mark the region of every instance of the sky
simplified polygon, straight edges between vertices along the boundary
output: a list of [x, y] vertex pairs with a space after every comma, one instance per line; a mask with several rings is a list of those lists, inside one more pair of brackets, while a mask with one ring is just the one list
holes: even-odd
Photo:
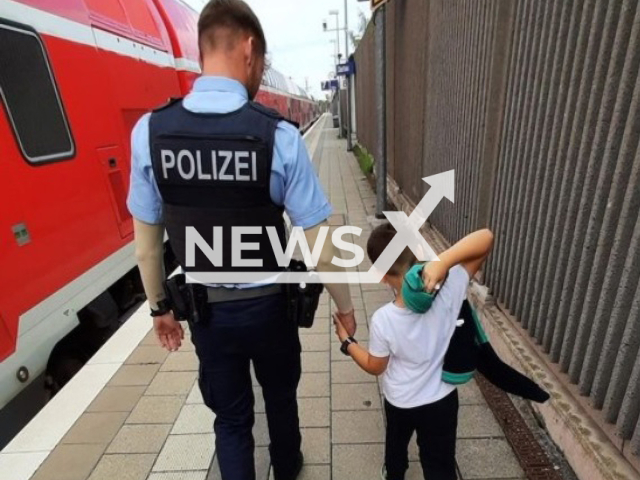
[[[285, 75], [291, 78], [304, 89], [308, 81], [309, 91], [315, 98], [324, 99], [325, 95], [320, 88], [320, 81], [330, 79], [330, 73], [334, 71], [336, 46], [331, 41], [336, 39], [336, 32], [324, 32], [322, 22], [326, 20], [329, 29], [336, 29], [336, 15], [329, 15], [329, 11], [334, 9], [339, 11], [339, 27], [344, 28], [344, 0], [246, 0], [261, 21], [267, 40], [269, 58], [273, 67]], [[370, 19], [370, 6], [369, 1], [347, 0], [349, 30], [358, 35], [360, 27], [359, 11]], [[205, 0], [184, 0], [199, 11], [206, 2]], [[345, 48], [344, 29], [339, 34], [340, 50], [344, 58]], [[353, 46], [349, 39], [349, 52], [353, 54]]]

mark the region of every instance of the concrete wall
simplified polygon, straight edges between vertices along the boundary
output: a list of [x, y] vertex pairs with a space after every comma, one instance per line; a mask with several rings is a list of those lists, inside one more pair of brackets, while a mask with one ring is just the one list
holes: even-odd
[[[456, 203], [444, 200], [429, 220], [450, 242], [481, 226], [490, 226], [496, 235], [495, 248], [483, 275], [493, 296], [507, 308], [568, 387], [582, 398], [587, 411], [603, 426], [614, 446], [637, 466], [640, 458], [640, 155], [640, 8], [635, 0], [392, 0], [387, 7], [387, 139], [388, 171], [400, 193], [416, 203], [427, 190], [420, 177], [452, 169], [456, 172]], [[374, 32], [370, 25], [357, 51], [356, 108], [359, 141], [371, 152], [375, 152]]]

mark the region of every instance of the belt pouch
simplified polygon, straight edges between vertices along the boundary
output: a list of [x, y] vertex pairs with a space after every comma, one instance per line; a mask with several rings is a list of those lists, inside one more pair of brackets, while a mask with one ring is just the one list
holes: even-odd
[[[320, 296], [324, 288], [322, 284], [318, 283], [293, 283], [287, 285], [288, 312], [289, 318], [302, 328], [312, 328]], [[292, 260], [288, 271], [297, 272], [307, 272], [306, 266], [303, 262], [296, 260]]]

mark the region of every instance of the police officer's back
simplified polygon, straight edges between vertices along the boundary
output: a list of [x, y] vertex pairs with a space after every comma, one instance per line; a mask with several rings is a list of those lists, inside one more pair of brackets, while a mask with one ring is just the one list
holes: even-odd
[[[275, 259], [266, 227], [270, 228], [279, 242], [284, 243], [283, 210], [312, 240], [331, 211], [296, 127], [282, 120], [279, 115], [252, 103], [263, 77], [266, 42], [258, 19], [242, 0], [212, 0], [204, 9], [199, 22], [199, 39], [204, 72], [187, 98], [171, 103], [142, 118], [134, 130], [131, 187], [128, 204], [134, 219], [138, 262], [154, 320], [154, 328], [162, 345], [170, 350], [178, 349], [184, 336], [181, 325], [173, 317], [163, 289], [162, 252], [164, 227], [181, 266], [187, 272], [242, 272], [246, 270], [272, 272], [281, 268]], [[276, 480], [295, 479], [302, 464], [296, 391], [300, 376], [300, 344], [296, 324], [288, 317], [284, 290], [267, 275], [258, 283], [226, 285], [226, 281], [208, 285], [206, 311], [202, 321], [191, 325], [192, 337], [200, 362], [199, 384], [205, 402], [216, 414], [215, 428], [218, 459], [223, 480], [254, 479], [252, 426], [254, 421], [251, 361], [263, 392], [271, 442], [270, 451]], [[257, 260], [261, 267], [232, 265], [233, 229], [239, 227], [259, 228], [262, 233], [251, 238], [258, 248], [241, 252], [244, 260]], [[347, 285], [327, 285], [343, 323], [354, 333], [355, 321]], [[197, 248], [190, 253], [191, 235], [197, 235], [209, 242], [223, 241], [221, 258]], [[337, 270], [330, 262], [334, 252], [331, 243], [325, 243], [317, 270]]]

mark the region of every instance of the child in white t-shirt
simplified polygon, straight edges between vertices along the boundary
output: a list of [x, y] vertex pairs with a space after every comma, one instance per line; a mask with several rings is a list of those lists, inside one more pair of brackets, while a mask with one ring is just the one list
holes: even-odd
[[[474, 276], [491, 250], [494, 235], [488, 230], [480, 230], [469, 235], [439, 256], [440, 261], [429, 262], [423, 269], [423, 278], [426, 290], [433, 293], [438, 285], [442, 285], [430, 308], [422, 315], [406, 309], [402, 294], [402, 285], [405, 273], [416, 261], [412, 253], [407, 247], [385, 276], [383, 282], [392, 287], [395, 294], [395, 300], [377, 310], [371, 319], [369, 351], [361, 347], [346, 331], [335, 317], [336, 332], [342, 344], [342, 351], [351, 356], [362, 369], [370, 374], [382, 376], [387, 424], [386, 434], [384, 476], [388, 480], [403, 480], [408, 466], [408, 445], [412, 436], [416, 432], [424, 476], [430, 480], [456, 480], [455, 456], [458, 404], [457, 389], [442, 381], [442, 370], [445, 354], [454, 331], [470, 278]], [[384, 224], [373, 230], [367, 245], [368, 256], [374, 263], [397, 233], [391, 224]]]

